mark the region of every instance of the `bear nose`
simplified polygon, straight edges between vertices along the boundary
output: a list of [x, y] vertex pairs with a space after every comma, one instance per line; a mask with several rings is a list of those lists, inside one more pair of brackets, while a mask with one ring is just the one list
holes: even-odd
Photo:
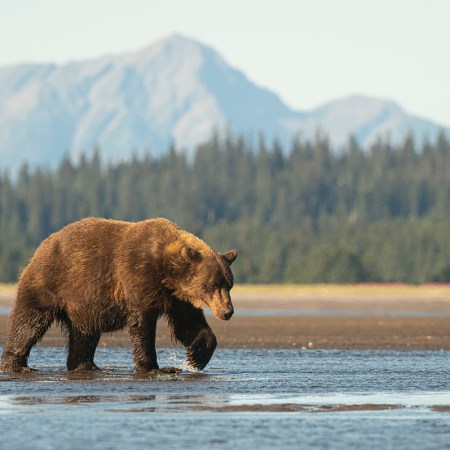
[[230, 310], [225, 313], [224, 312], [224, 316], [225, 320], [229, 320], [232, 316], [234, 312], [232, 308], [231, 310]]

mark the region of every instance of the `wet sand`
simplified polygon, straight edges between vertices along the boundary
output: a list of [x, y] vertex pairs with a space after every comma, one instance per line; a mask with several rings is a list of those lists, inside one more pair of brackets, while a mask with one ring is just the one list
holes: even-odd
[[[402, 406], [398, 405], [382, 404], [335, 405], [313, 405], [291, 404], [288, 403], [284, 404], [267, 404], [245, 405], [227, 405], [215, 407], [207, 407], [201, 406], [192, 408], [200, 411], [215, 412], [327, 412], [331, 413], [336, 412], [363, 411], [382, 411], [398, 409]], [[447, 411], [437, 406], [431, 407], [431, 410], [436, 411]]]
[[[345, 349], [450, 350], [450, 285], [431, 285], [417, 286], [395, 285], [353, 285], [347, 286], [320, 285], [316, 286], [238, 286], [232, 291], [236, 314], [229, 322], [222, 322], [209, 315], [207, 319], [218, 339], [219, 348], [270, 348]], [[123, 331], [102, 336], [100, 347], [129, 347], [129, 338]], [[65, 344], [65, 340], [58, 327], [51, 327], [39, 345], [46, 346], [59, 346]], [[157, 347], [177, 346], [172, 340], [163, 319], [158, 324]], [[10, 287], [0, 290], [0, 308], [11, 306], [15, 290]], [[0, 316], [0, 345], [4, 344], [7, 333], [7, 316]], [[261, 316], [257, 311], [265, 311]], [[243, 313], [251, 311], [251, 315]]]

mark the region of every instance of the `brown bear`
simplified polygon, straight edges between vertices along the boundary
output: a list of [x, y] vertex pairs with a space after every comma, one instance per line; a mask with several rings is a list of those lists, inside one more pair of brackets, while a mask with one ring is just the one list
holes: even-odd
[[95, 370], [94, 355], [101, 333], [114, 331], [126, 327], [131, 340], [136, 372], [143, 373], [159, 369], [155, 347], [156, 322], [160, 316], [167, 317], [173, 336], [186, 347], [189, 364], [202, 370], [209, 361], [216, 347], [216, 338], [206, 321], [202, 309], [206, 303], [218, 319], [229, 320], [234, 312], [229, 293], [233, 285], [233, 276], [229, 266], [238, 257], [235, 249], [221, 255], [202, 241], [163, 217], [135, 223], [97, 218], [88, 218], [73, 223], [53, 234], [43, 241], [20, 277], [15, 305], [11, 314], [9, 336], [2, 355], [1, 372], [30, 372], [27, 364], [30, 350], [42, 337], [53, 321], [57, 321], [68, 336], [67, 370]]

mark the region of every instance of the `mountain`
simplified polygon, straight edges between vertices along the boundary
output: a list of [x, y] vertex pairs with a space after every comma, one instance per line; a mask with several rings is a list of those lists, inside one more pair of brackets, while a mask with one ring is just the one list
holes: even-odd
[[287, 107], [273, 92], [255, 85], [241, 72], [229, 66], [222, 57], [209, 47], [176, 34], [141, 50], [119, 55], [106, 56], [90, 61], [76, 62], [58, 66], [53, 64], [29, 64], [0, 68], [0, 168], [16, 169], [24, 160], [31, 165], [56, 165], [66, 153], [75, 158], [81, 153], [90, 153], [97, 144], [106, 160], [127, 159], [130, 154], [148, 152], [157, 155], [167, 151], [172, 142], [180, 149], [189, 152], [199, 143], [209, 137], [214, 129], [221, 130], [228, 126], [235, 131], [253, 135], [262, 131], [269, 141], [276, 137], [283, 143], [288, 143], [294, 133], [299, 133], [306, 138], [312, 138], [319, 127], [324, 130], [337, 148], [346, 142], [352, 132], [362, 145], [369, 145], [377, 135], [389, 133], [394, 142], [411, 130], [417, 139], [432, 138], [439, 130], [438, 125], [409, 115], [393, 102], [360, 96], [356, 96], [329, 103], [311, 111], [295, 111]]
[[305, 138], [311, 139], [318, 128], [329, 134], [334, 145], [338, 148], [348, 142], [349, 135], [353, 135], [362, 146], [368, 147], [380, 137], [389, 138], [392, 143], [400, 143], [410, 132], [420, 145], [425, 139], [433, 139], [444, 128], [437, 124], [427, 120], [407, 114], [399, 105], [391, 101], [359, 95], [355, 95], [328, 103], [309, 112], [296, 126], [304, 131]]

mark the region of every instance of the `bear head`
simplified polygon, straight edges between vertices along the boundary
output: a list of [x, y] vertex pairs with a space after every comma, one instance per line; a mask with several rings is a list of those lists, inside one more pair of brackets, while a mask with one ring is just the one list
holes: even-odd
[[216, 252], [206, 245], [192, 245], [177, 241], [167, 246], [165, 250], [163, 283], [175, 297], [188, 302], [198, 308], [209, 306], [215, 316], [222, 320], [229, 320], [234, 312], [230, 296], [230, 291], [234, 283], [233, 275], [230, 266], [237, 256], [237, 250], [231, 250], [223, 254]]

